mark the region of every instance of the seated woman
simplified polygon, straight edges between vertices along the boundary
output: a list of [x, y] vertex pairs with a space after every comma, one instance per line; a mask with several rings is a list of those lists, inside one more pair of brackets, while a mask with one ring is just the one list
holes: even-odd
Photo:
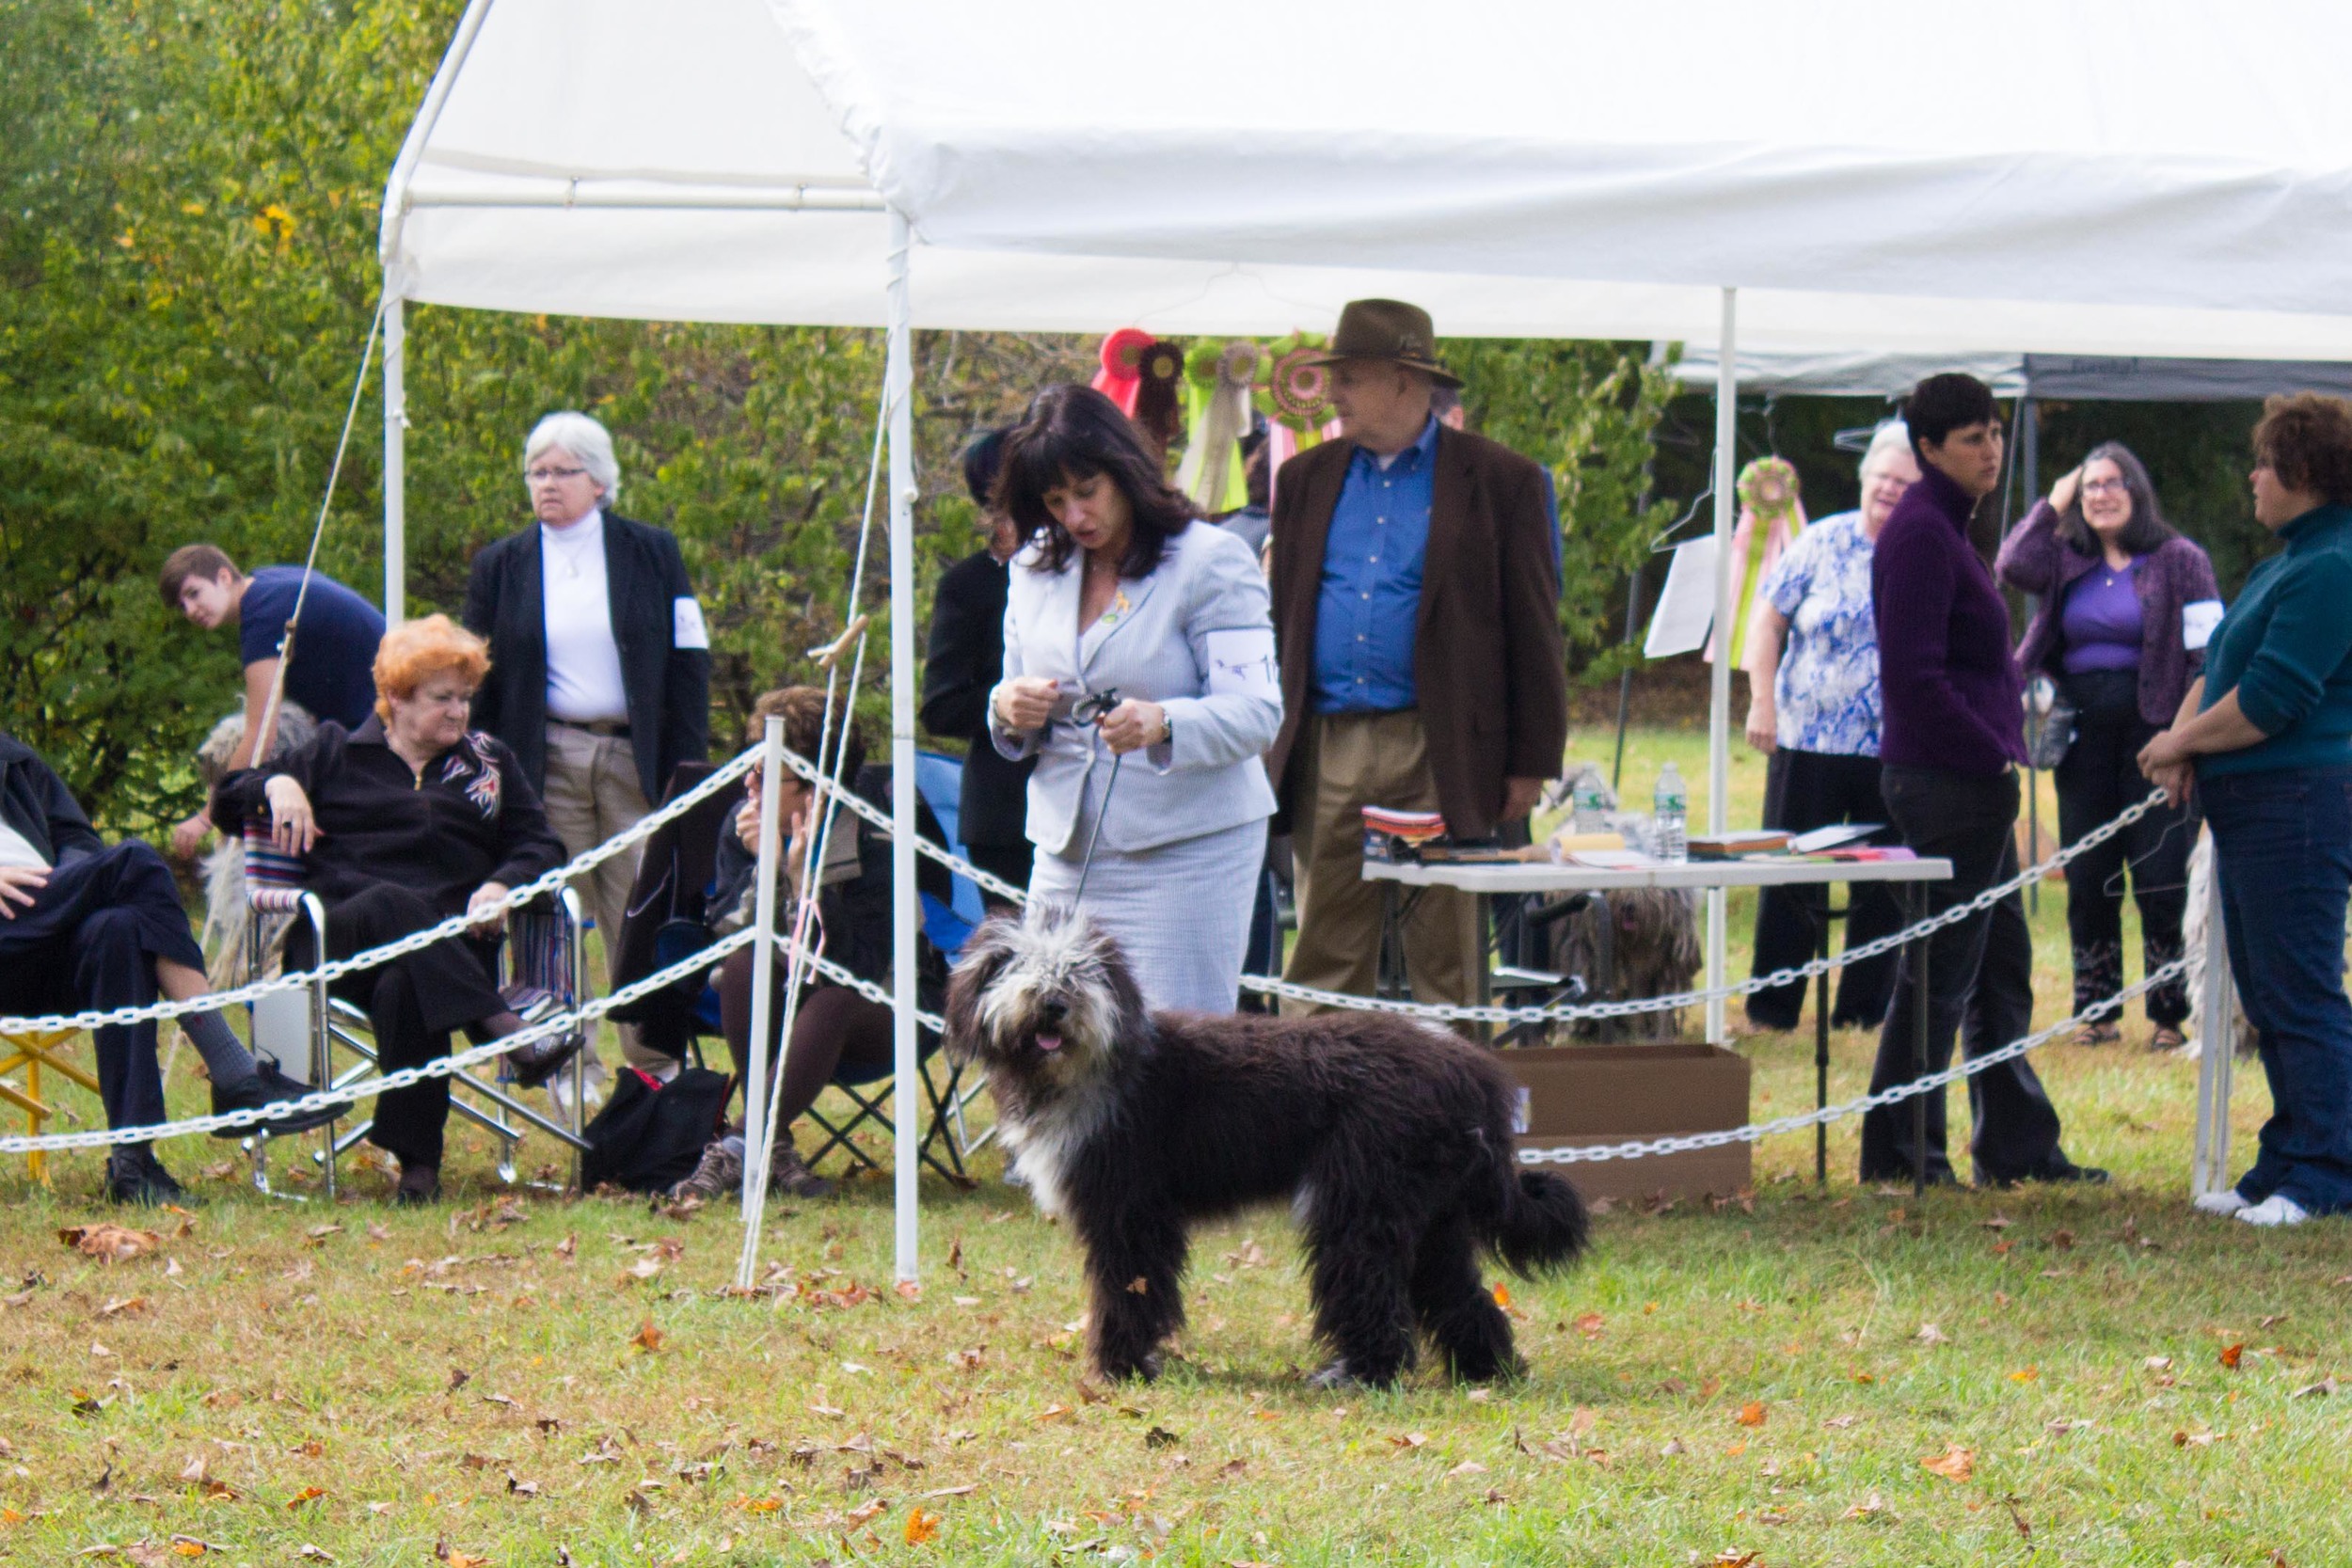
[[[209, 994], [203, 964], [172, 874], [153, 847], [135, 839], [106, 847], [61, 780], [31, 748], [0, 731], [0, 1014], [22, 1015], [149, 1006], [161, 995], [179, 1002]], [[216, 1009], [178, 1014], [177, 1021], [206, 1062], [215, 1115], [282, 1102], [310, 1092], [265, 1057], [257, 1063]], [[154, 1022], [103, 1026], [94, 1032], [102, 1097], [111, 1129], [154, 1125], [167, 1120]], [[186, 1202], [187, 1195], [143, 1142], [117, 1146], [106, 1162], [107, 1193], [115, 1202]], [[265, 1123], [273, 1133], [294, 1133], [329, 1119], [334, 1112], [319, 1111]]]
[[[818, 976], [803, 988], [781, 1073], [771, 1161], [770, 1191], [812, 1199], [829, 1195], [833, 1184], [809, 1171], [793, 1148], [789, 1128], [845, 1068], [858, 1080], [884, 1076], [894, 1067], [892, 1010], [843, 985]], [[820, 874], [818, 909], [825, 958], [869, 983], [888, 984], [892, 956], [892, 876], [888, 843], [848, 810], [836, 807]], [[708, 904], [719, 931], [737, 929], [752, 918], [763, 780], [757, 770], [748, 775], [745, 803], [721, 834], [715, 892]], [[792, 687], [762, 695], [752, 711], [755, 733], [771, 714], [783, 718], [785, 746], [804, 757], [817, 758], [826, 732], [826, 694], [814, 687]], [[791, 881], [778, 881], [778, 925], [787, 930], [802, 888], [814, 791], [794, 774], [779, 784], [778, 817], [787, 834], [784, 863]], [[746, 947], [725, 959], [717, 977], [723, 1032], [739, 1079], [749, 1063], [755, 953]], [[746, 1150], [743, 1122], [707, 1148], [697, 1171], [673, 1188], [673, 1196], [715, 1199], [740, 1190]], [[858, 781], [866, 745], [852, 720], [846, 738], [835, 729], [832, 744], [845, 748], [840, 777]], [[778, 952], [770, 1028], [781, 1029], [788, 960]], [[886, 790], [861, 789], [870, 802], [887, 811]]]
[[[468, 729], [469, 705], [489, 666], [485, 642], [439, 614], [396, 627], [383, 638], [375, 661], [376, 715], [352, 732], [327, 721], [314, 741], [259, 768], [231, 773], [215, 790], [212, 816], [224, 833], [238, 833], [247, 819], [266, 820], [278, 848], [307, 858], [310, 888], [326, 903], [328, 957], [342, 958], [386, 944], [459, 913], [477, 911], [564, 862], [563, 846], [548, 826], [538, 797], [503, 743]], [[369, 1013], [383, 1071], [418, 1066], [447, 1054], [449, 1030], [462, 1026], [480, 1041], [503, 1037], [525, 1027], [516, 1004], [537, 1012], [548, 999], [503, 996], [494, 981], [497, 916], [484, 916], [470, 932], [341, 978], [332, 990]], [[377, 1097], [370, 1140], [399, 1159], [397, 1202], [417, 1205], [437, 1197], [450, 1081], [435, 1076]], [[542, 1083], [580, 1048], [578, 1032], [522, 1046], [508, 1057], [525, 1085]], [[317, 962], [308, 927], [298, 923], [288, 938], [289, 967]]]

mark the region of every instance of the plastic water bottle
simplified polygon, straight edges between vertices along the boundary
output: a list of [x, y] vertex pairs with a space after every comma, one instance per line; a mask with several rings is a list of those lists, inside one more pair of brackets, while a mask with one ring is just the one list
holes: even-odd
[[1581, 834], [1607, 832], [1608, 800], [1606, 786], [1596, 766], [1587, 763], [1580, 771], [1572, 786], [1570, 798], [1573, 832]]
[[1666, 861], [1677, 863], [1687, 861], [1687, 789], [1677, 767], [1669, 760], [1659, 777], [1653, 800], [1659, 857]]

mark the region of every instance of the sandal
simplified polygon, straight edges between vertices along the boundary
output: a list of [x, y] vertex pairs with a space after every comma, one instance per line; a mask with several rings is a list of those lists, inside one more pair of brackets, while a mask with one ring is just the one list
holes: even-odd
[[2181, 1030], [2172, 1026], [2157, 1026], [2151, 1035], [2148, 1049], [2152, 1052], [2179, 1051], [2187, 1045], [2186, 1037]]
[[2086, 1047], [2097, 1047], [2117, 1043], [2121, 1038], [2120, 1027], [2111, 1022], [2098, 1022], [2084, 1025], [2074, 1035], [2072, 1044]]

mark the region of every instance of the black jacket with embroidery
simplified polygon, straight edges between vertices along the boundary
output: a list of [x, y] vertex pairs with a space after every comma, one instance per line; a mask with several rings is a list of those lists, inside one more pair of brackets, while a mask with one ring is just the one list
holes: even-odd
[[223, 780], [213, 796], [212, 817], [224, 833], [238, 835], [246, 820], [266, 821], [265, 782], [278, 773], [293, 778], [310, 798], [321, 835], [307, 856], [310, 888], [332, 905], [385, 881], [409, 888], [443, 915], [458, 913], [485, 880], [516, 887], [564, 863], [564, 847], [547, 824], [539, 797], [508, 747], [476, 731], [432, 759], [420, 779], [389, 747], [380, 720], [371, 717], [356, 732], [324, 721], [315, 739], [262, 769], [243, 769]]
[[103, 850], [103, 843], [62, 781], [36, 752], [5, 732], [0, 732], [0, 817], [55, 866]]

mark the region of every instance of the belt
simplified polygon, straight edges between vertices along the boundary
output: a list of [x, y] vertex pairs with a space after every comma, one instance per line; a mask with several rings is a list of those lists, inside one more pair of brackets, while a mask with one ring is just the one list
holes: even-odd
[[628, 738], [630, 735], [630, 724], [625, 721], [604, 721], [581, 722], [549, 717], [548, 722], [552, 725], [606, 737]]

